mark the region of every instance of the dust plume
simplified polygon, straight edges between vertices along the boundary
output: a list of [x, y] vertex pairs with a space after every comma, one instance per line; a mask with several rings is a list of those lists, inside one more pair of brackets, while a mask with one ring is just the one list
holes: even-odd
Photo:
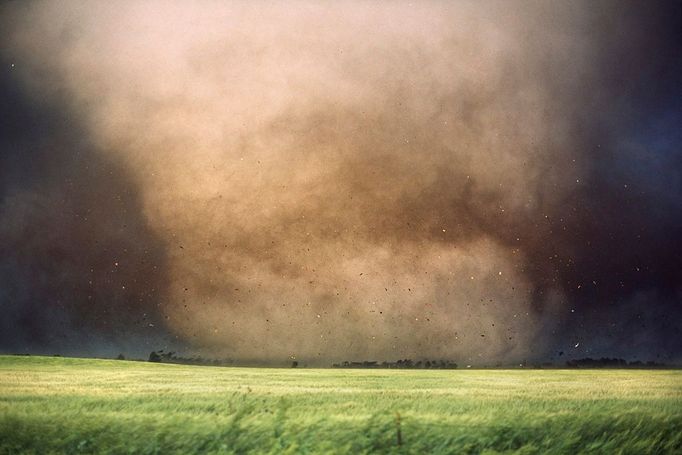
[[[12, 62], [11, 76], [23, 102], [41, 112], [62, 112], [69, 122], [40, 130], [49, 142], [35, 146], [34, 133], [26, 140], [45, 153], [35, 160], [48, 172], [23, 171], [39, 180], [38, 186], [20, 179], [2, 189], [0, 247], [11, 252], [1, 265], [3, 284], [19, 269], [25, 286], [45, 278], [29, 298], [5, 286], [2, 302], [31, 320], [25, 327], [42, 334], [53, 310], [44, 298], [69, 300], [67, 335], [85, 323], [87, 331], [115, 340], [147, 336], [210, 355], [267, 362], [295, 358], [321, 364], [344, 359], [445, 358], [477, 363], [549, 358], [579, 342], [593, 352], [680, 357], [680, 299], [680, 135], [672, 132], [679, 116], [680, 3], [492, 2], [200, 2], [194, 3], [145, 1], [110, 4], [91, 2], [11, 2], [2, 6], [3, 62]], [[85, 282], [88, 273], [97, 275], [95, 303]], [[60, 224], [66, 206], [84, 217]], [[16, 176], [26, 159], [15, 153], [17, 163], [7, 175]]]

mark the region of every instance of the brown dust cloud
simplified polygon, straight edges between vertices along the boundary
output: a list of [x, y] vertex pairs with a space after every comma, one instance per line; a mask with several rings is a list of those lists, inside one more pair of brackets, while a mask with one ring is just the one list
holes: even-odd
[[4, 311], [2, 350], [99, 354], [169, 347], [190, 353], [277, 364], [295, 358], [318, 366], [341, 360], [449, 359], [474, 364], [509, 363], [567, 355], [681, 358], [681, 140], [673, 125], [680, 119], [680, 3], [499, 1], [421, 2], [4, 2], [1, 10], [4, 115], [0, 180], [0, 303]]

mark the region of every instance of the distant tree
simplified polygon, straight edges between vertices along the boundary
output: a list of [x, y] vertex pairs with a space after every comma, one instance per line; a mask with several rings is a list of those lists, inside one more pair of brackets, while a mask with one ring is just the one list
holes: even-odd
[[152, 351], [149, 356], [149, 362], [157, 362], [155, 363], [161, 362], [161, 356], [156, 351]]
[[162, 349], [159, 353], [161, 358], [162, 363], [163, 362], [171, 362], [175, 361], [174, 352], [166, 352], [164, 353]]
[[125, 360], [125, 356], [121, 353], [116, 357], [116, 360]]
[[298, 361], [294, 360], [291, 365], [292, 368], [297, 368], [298, 366]]

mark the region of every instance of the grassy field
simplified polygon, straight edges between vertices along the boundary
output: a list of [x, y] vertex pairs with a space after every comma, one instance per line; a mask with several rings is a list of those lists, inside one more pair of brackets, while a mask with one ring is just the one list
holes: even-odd
[[0, 453], [139, 453], [150, 454], [229, 453], [459, 453], [632, 453], [682, 453], [682, 371], [608, 370], [451, 370], [447, 371], [405, 370], [273, 369], [202, 367], [101, 360], [0, 356]]

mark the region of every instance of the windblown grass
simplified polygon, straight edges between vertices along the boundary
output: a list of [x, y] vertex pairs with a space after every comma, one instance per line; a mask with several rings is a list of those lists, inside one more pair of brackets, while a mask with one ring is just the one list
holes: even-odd
[[[144, 454], [239, 453], [474, 453], [632, 453], [682, 453], [682, 371], [646, 370], [350, 370], [199, 367], [135, 362], [42, 357], [0, 356], [0, 454], [27, 453], [140, 453]], [[402, 445], [398, 445], [398, 414]]]

